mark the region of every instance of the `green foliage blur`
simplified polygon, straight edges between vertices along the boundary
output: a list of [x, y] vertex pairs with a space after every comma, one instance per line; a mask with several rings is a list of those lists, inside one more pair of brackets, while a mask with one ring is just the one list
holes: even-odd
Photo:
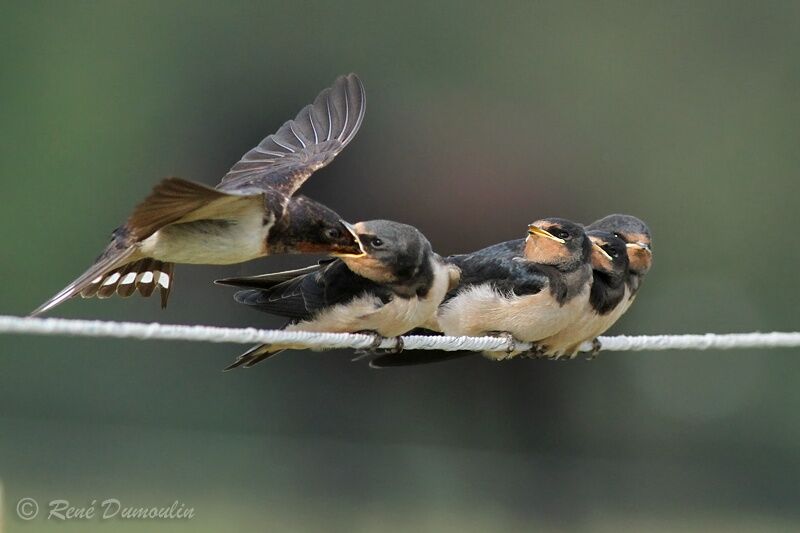
[[[387, 217], [419, 226], [441, 254], [463, 252], [524, 235], [526, 224], [542, 216], [562, 215], [585, 223], [611, 212], [629, 212], [649, 221], [654, 235], [655, 265], [634, 307], [611, 333], [639, 334], [797, 330], [797, 200], [800, 195], [800, 5], [796, 2], [329, 2], [82, 2], [6, 2], [0, 20], [0, 171], [2, 177], [0, 314], [24, 315], [83, 271], [131, 209], [160, 178], [174, 174], [213, 185], [241, 155], [295, 114], [339, 74], [356, 71], [367, 85], [366, 121], [355, 142], [302, 190], [353, 221]], [[3, 519], [8, 531], [552, 531], [795, 530], [799, 525], [800, 433], [797, 350], [718, 352], [604, 353], [595, 361], [493, 363], [479, 358], [397, 371], [372, 371], [345, 352], [287, 353], [247, 371], [220, 372], [243, 347], [232, 345], [0, 336], [0, 473], [5, 501]], [[70, 301], [55, 316], [235, 326], [281, 327], [282, 321], [235, 306], [229, 289], [209, 283], [218, 277], [301, 266], [314, 259], [293, 256], [222, 268], [179, 266], [170, 308], [161, 312], [155, 299]], [[190, 522], [20, 520], [13, 509], [21, 497], [70, 500], [77, 506], [112, 497], [133, 505], [168, 505], [177, 499], [197, 510]]]

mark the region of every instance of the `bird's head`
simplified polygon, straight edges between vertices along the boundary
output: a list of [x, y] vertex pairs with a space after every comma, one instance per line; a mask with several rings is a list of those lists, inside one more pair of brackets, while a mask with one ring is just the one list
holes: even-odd
[[622, 278], [627, 273], [629, 266], [626, 243], [610, 232], [599, 230], [593, 230], [586, 233], [592, 244], [591, 262], [593, 270], [618, 278]]
[[361, 276], [377, 283], [404, 283], [413, 279], [426, 269], [432, 251], [430, 243], [419, 230], [412, 226], [387, 220], [373, 220], [356, 223], [352, 227], [361, 244], [363, 254], [333, 254], [340, 257], [352, 271]]
[[295, 196], [290, 200], [285, 214], [271, 233], [269, 240], [271, 244], [271, 252], [290, 253], [337, 254], [352, 254], [357, 255], [363, 253], [360, 243], [351, 225], [342, 220], [338, 214], [329, 208], [304, 196]]
[[565, 219], [557, 218], [544, 218], [536, 221], [529, 225], [524, 254], [525, 259], [536, 263], [554, 266], [563, 269], [570, 269], [588, 261], [591, 248], [591, 245], [581, 225]]
[[652, 266], [652, 242], [649, 228], [643, 221], [631, 215], [619, 214], [612, 214], [598, 220], [587, 226], [587, 230], [604, 230], [612, 233], [626, 243], [630, 271], [640, 275], [646, 274]]

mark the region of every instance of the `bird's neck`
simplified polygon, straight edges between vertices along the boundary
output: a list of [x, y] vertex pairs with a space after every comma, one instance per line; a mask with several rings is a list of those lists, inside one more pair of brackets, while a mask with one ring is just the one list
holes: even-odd
[[592, 273], [591, 266], [587, 263], [583, 265], [579, 265], [567, 270], [555, 266], [547, 265], [539, 265], [539, 269], [547, 276], [549, 290], [558, 303], [562, 305], [570, 300], [585, 290]]
[[624, 278], [614, 273], [595, 271], [593, 273], [593, 281], [589, 300], [592, 307], [598, 314], [603, 315], [608, 313], [616, 307], [624, 296], [626, 286]]
[[394, 272], [398, 282], [391, 285], [394, 292], [400, 296], [408, 298], [415, 297], [425, 297], [433, 285], [435, 274], [433, 264], [433, 258], [427, 254], [420, 263], [413, 265], [398, 265]]

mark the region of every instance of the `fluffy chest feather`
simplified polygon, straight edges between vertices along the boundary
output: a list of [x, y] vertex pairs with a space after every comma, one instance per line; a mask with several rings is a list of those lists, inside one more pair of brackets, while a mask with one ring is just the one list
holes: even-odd
[[511, 333], [518, 340], [531, 342], [540, 340], [556, 333], [578, 314], [588, 298], [588, 286], [561, 306], [547, 289], [536, 294], [521, 296], [500, 293], [490, 284], [480, 284], [465, 289], [441, 307], [438, 317], [441, 330], [447, 335], [456, 335], [481, 336], [490, 332], [499, 331]]
[[557, 357], [562, 356], [574, 357], [577, 353], [578, 349], [583, 342], [590, 341], [606, 331], [624, 314], [631, 302], [629, 290], [626, 286], [622, 300], [614, 309], [603, 315], [597, 313], [588, 303], [575, 321], [557, 334], [543, 341], [542, 345], [546, 348], [546, 354]]

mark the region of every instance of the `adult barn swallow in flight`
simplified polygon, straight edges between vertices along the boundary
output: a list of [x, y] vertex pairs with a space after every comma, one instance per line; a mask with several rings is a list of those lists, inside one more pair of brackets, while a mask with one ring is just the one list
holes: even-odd
[[[395, 337], [424, 324], [433, 316], [449, 289], [457, 284], [459, 271], [434, 253], [428, 240], [413, 226], [385, 220], [356, 223], [353, 228], [363, 248], [363, 254], [335, 253], [337, 259], [298, 270], [251, 277], [222, 279], [216, 283], [250, 288], [235, 294], [235, 301], [275, 315], [287, 317], [292, 320], [285, 330], [345, 333], [368, 332], [376, 335], [376, 341], [383, 337]], [[294, 347], [289, 345], [264, 344], [255, 347], [238, 357], [225, 371], [240, 366], [249, 367], [276, 353]]]
[[[587, 341], [596, 341], [597, 337], [611, 327], [622, 315], [627, 308], [626, 304], [630, 293], [626, 281], [629, 265], [626, 243], [608, 231], [595, 230], [586, 232], [593, 245], [591, 256], [592, 274], [593, 278], [589, 298], [579, 318], [553, 336], [542, 340], [538, 344], [543, 355], [557, 359], [561, 357], [574, 358], [582, 344]], [[597, 343], [594, 350], [600, 349]]]
[[631, 306], [645, 276], [651, 268], [653, 259], [651, 234], [647, 225], [641, 220], [631, 215], [619, 214], [612, 214], [598, 220], [587, 226], [587, 231], [600, 230], [611, 232], [626, 243], [629, 266], [626, 282], [628, 294], [623, 303], [622, 314]]
[[276, 253], [358, 253], [358, 241], [335, 212], [321, 204], [294, 193], [314, 172], [328, 164], [356, 135], [365, 114], [365, 93], [362, 83], [354, 73], [339, 78], [296, 116], [242, 157], [214, 188], [178, 178], [168, 178], [159, 183], [145, 200], [136, 207], [124, 225], [114, 231], [109, 245], [86, 272], [32, 313], [40, 314], [75, 296], [108, 298], [115, 293], [126, 298], [136, 290], [143, 296], [149, 296], [159, 286], [162, 308], [166, 305], [171, 288], [174, 264], [233, 264]]

